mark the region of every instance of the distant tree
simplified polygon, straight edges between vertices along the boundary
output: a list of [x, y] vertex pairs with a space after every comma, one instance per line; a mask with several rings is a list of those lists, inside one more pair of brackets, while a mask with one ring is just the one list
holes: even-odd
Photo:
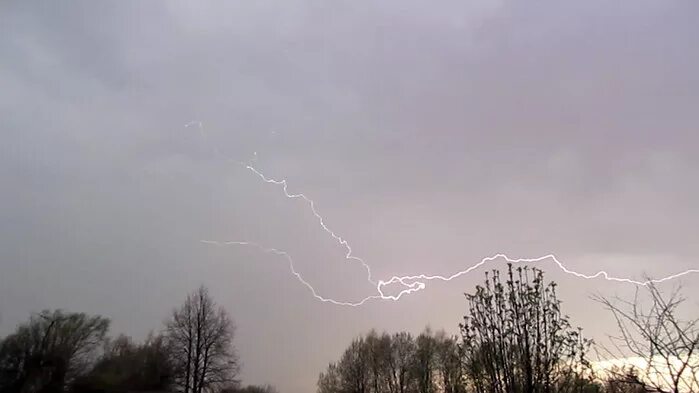
[[370, 392], [370, 374], [368, 364], [368, 353], [363, 337], [353, 341], [343, 354], [337, 366], [341, 392], [350, 393], [366, 393]]
[[24, 393], [40, 392], [44, 393], [63, 392], [71, 381], [83, 373], [94, 359], [96, 350], [103, 344], [109, 327], [109, 320], [100, 316], [92, 316], [82, 313], [67, 313], [60, 310], [44, 311], [31, 317], [30, 321], [20, 325], [14, 333], [4, 339], [0, 348], [0, 391], [11, 393], [19, 392]]
[[428, 328], [416, 338], [416, 348], [413, 359], [413, 372], [417, 385], [417, 389], [418, 393], [432, 393], [436, 391], [435, 380], [435, 360], [437, 349], [437, 343], [432, 334], [431, 330]]
[[373, 329], [365, 338], [365, 343], [367, 354], [367, 359], [370, 375], [372, 392], [388, 392], [393, 390], [390, 365], [391, 359], [391, 336], [385, 333], [379, 336]]
[[591, 343], [583, 338], [579, 329], [572, 329], [567, 316], [562, 314], [560, 308], [561, 302], [557, 299], [555, 282], [545, 283], [542, 270], [523, 267], [514, 269], [510, 263], [506, 280], [502, 282], [498, 271], [493, 271], [492, 276], [486, 273], [486, 280], [484, 286], [477, 286], [474, 294], [467, 294], [469, 311], [461, 325], [462, 339], [462, 362], [466, 378], [471, 389], [478, 393], [543, 393], [583, 391], [588, 383], [583, 383], [583, 370], [587, 365], [585, 354]]
[[268, 384], [266, 385], [250, 385], [243, 387], [232, 387], [224, 388], [220, 393], [278, 393], [278, 390], [273, 386]]
[[393, 393], [410, 393], [414, 384], [412, 376], [412, 367], [414, 362], [416, 347], [414, 338], [408, 333], [404, 332], [393, 334], [391, 345], [391, 353], [389, 362], [393, 389], [390, 391]]
[[434, 338], [436, 342], [435, 355], [434, 360], [436, 369], [439, 376], [438, 381], [441, 391], [445, 393], [462, 393], [464, 389], [462, 381], [462, 372], [460, 355], [457, 338], [447, 336], [443, 330], [436, 334]]
[[356, 338], [344, 352], [337, 363], [330, 363], [325, 372], [319, 375], [318, 384], [318, 393], [419, 393], [428, 392], [461, 393], [462, 389], [458, 350], [455, 338], [448, 337], [442, 332], [433, 335], [431, 330], [427, 329], [415, 339], [408, 333], [403, 332], [392, 335], [384, 333], [379, 335], [373, 330], [363, 337]]
[[610, 370], [611, 372], [611, 376], [605, 380], [605, 393], [648, 393], [649, 391], [645, 387], [635, 368], [631, 367], [632, 368], [618, 368]]
[[342, 392], [341, 377], [339, 372], [335, 363], [330, 363], [326, 371], [321, 373], [318, 380], [317, 385], [317, 393], [337, 393]]
[[237, 383], [237, 377], [239, 370], [239, 365], [237, 356], [233, 346], [234, 325], [226, 310], [216, 304], [205, 287], [201, 286], [194, 292], [188, 295], [183, 305], [174, 311], [171, 318], [166, 322], [166, 336], [174, 366], [175, 382], [184, 393], [200, 393], [222, 388]]
[[[647, 391], [668, 392], [678, 393], [683, 392], [699, 392], [699, 318], [684, 319], [679, 316], [679, 309], [684, 301], [678, 288], [668, 296], [663, 295], [653, 283], [645, 287], [645, 299], [638, 287], [633, 300], [609, 299], [599, 296], [594, 298], [605, 306], [614, 316], [618, 325], [619, 335], [611, 337], [615, 349], [607, 351], [611, 357], [623, 357], [632, 356], [641, 359], [644, 366], [643, 374], [631, 381]], [[621, 380], [628, 375], [621, 374]], [[642, 306], [647, 302], [649, 306]]]
[[111, 392], [165, 391], [170, 388], [173, 371], [168, 352], [163, 336], [155, 336], [151, 334], [142, 345], [134, 344], [130, 338], [122, 335], [105, 345], [105, 352], [89, 373], [77, 379], [70, 390], [75, 393], [100, 392]]

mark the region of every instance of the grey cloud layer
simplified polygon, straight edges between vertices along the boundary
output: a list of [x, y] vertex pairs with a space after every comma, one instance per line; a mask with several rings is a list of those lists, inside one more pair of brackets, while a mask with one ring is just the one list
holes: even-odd
[[[361, 267], [343, 262], [343, 252], [322, 233], [302, 203], [287, 200], [236, 164], [258, 152], [258, 165], [273, 177], [288, 177], [294, 190], [312, 195], [335, 229], [353, 242], [356, 253], [367, 259], [379, 275], [453, 272], [499, 251], [530, 258], [551, 252], [587, 274], [604, 267], [617, 275], [666, 274], [697, 265], [698, 134], [696, 104], [699, 100], [697, 5], [689, 2], [554, 2], [531, 4], [491, 1], [430, 3], [421, 1], [341, 2], [295, 1], [277, 2], [151, 2], [75, 3], [19, 2], [0, 5], [0, 185], [0, 334], [9, 331], [30, 312], [53, 306], [105, 313], [115, 319], [115, 329], [139, 336], [154, 328], [187, 291], [204, 281], [236, 317], [246, 381], [271, 382], [290, 393], [311, 391], [318, 373], [354, 335], [370, 327], [417, 330], [428, 323], [454, 329], [464, 308], [459, 294], [475, 285], [480, 273], [451, 284], [438, 284], [397, 304], [380, 303], [349, 310], [316, 303], [288, 273], [284, 261], [246, 249], [206, 248], [199, 239], [254, 240], [290, 251], [309, 280], [330, 296], [360, 298], [373, 289], [363, 279]], [[572, 315], [595, 335], [613, 326], [607, 322], [586, 326], [589, 291], [625, 291], [617, 286], [568, 279], [552, 269], [549, 274], [564, 284]], [[203, 120], [205, 137], [183, 125], [193, 120]], [[696, 278], [685, 281], [690, 295], [697, 296]]]

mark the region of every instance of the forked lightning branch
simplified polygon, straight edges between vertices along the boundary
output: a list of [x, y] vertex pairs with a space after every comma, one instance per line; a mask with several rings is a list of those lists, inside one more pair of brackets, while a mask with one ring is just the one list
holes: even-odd
[[[323, 296], [317, 292], [315, 288], [298, 273], [294, 266], [294, 260], [288, 252], [272, 248], [268, 248], [252, 241], [229, 241], [225, 242], [209, 240], [202, 240], [203, 243], [222, 246], [229, 245], [252, 246], [262, 251], [283, 257], [287, 260], [291, 272], [312, 294], [317, 300], [343, 306], [359, 306], [371, 300], [386, 300], [397, 301], [406, 295], [420, 291], [426, 288], [426, 283], [430, 281], [450, 281], [467, 274], [490, 262], [501, 260], [512, 263], [535, 263], [547, 261], [551, 261], [563, 272], [578, 278], [590, 280], [600, 278], [610, 281], [645, 286], [651, 283], [658, 283], [675, 279], [693, 273], [699, 273], [699, 269], [690, 269], [661, 278], [642, 281], [621, 277], [615, 277], [602, 270], [590, 275], [584, 274], [570, 269], [557, 259], [555, 255], [550, 254], [536, 258], [523, 258], [513, 259], [504, 254], [498, 254], [484, 258], [479, 262], [465, 269], [448, 276], [422, 274], [406, 276], [394, 276], [387, 280], [373, 280], [370, 265], [361, 258], [354, 255], [352, 249], [347, 240], [343, 238], [327, 226], [324, 219], [316, 209], [314, 201], [302, 193], [291, 194], [288, 190], [288, 184], [286, 180], [278, 180], [266, 177], [261, 171], [250, 165], [244, 166], [263, 181], [270, 184], [279, 186], [287, 198], [304, 200], [317, 220], [321, 228], [346, 250], [345, 260], [361, 263], [367, 273], [367, 280], [376, 287], [376, 292], [358, 301], [342, 301]], [[397, 295], [388, 295], [384, 293], [384, 288], [389, 285], [396, 285], [401, 284], [403, 288]]]
[[[265, 176], [264, 173], [250, 164], [243, 164], [245, 168], [264, 182], [279, 187], [286, 198], [303, 200], [308, 206], [322, 230], [346, 250], [344, 260], [359, 263], [366, 271], [366, 280], [375, 287], [375, 292], [357, 301], [345, 301], [323, 296], [296, 270], [292, 256], [286, 251], [264, 246], [254, 241], [229, 241], [201, 240], [202, 243], [219, 246], [246, 246], [253, 247], [263, 252], [282, 257], [287, 261], [291, 272], [301, 284], [305, 286], [317, 300], [342, 306], [360, 306], [371, 300], [382, 300], [397, 301], [410, 294], [418, 292], [426, 288], [426, 283], [432, 281], [451, 281], [469, 273], [491, 262], [499, 260], [515, 264], [524, 263], [536, 263], [548, 261], [553, 262], [560, 270], [569, 275], [582, 279], [591, 280], [600, 278], [608, 281], [646, 286], [652, 283], [659, 283], [671, 280], [694, 273], [699, 273], [699, 269], [689, 269], [681, 272], [656, 279], [650, 279], [643, 281], [630, 278], [612, 276], [604, 270], [589, 275], [575, 271], [567, 267], [554, 255], [550, 254], [535, 258], [519, 258], [515, 259], [500, 253], [484, 258], [477, 263], [447, 276], [424, 274], [401, 276], [393, 276], [385, 280], [375, 280], [369, 264], [361, 258], [354, 255], [353, 250], [348, 241], [329, 228], [323, 217], [317, 210], [314, 201], [302, 193], [290, 193], [286, 179], [279, 180]], [[383, 290], [390, 285], [400, 285], [402, 289], [396, 295], [387, 295]], [[203, 124], [195, 120], [184, 127], [197, 126], [203, 137]]]

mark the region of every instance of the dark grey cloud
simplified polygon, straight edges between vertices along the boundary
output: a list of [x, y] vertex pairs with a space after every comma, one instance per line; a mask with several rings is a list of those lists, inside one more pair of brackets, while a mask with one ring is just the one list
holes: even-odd
[[[425, 325], [455, 329], [465, 306], [460, 294], [480, 280], [480, 272], [448, 284], [433, 283], [423, 292], [397, 303], [372, 303], [354, 310], [318, 303], [288, 273], [285, 261], [247, 249], [207, 247], [198, 240], [254, 240], [292, 252], [303, 275], [329, 297], [359, 299], [372, 291], [358, 265], [343, 261], [344, 251], [323, 233], [302, 202], [288, 200], [235, 163], [258, 156], [258, 166], [271, 176], [288, 178], [293, 190], [313, 195], [331, 227], [351, 241], [356, 254], [366, 258], [378, 277], [421, 272], [449, 274], [498, 251], [528, 258], [553, 252], [575, 269], [589, 273], [605, 268], [615, 275], [668, 274], [697, 265], [698, 134], [695, 104], [699, 99], [696, 4], [688, 2], [552, 2], [526, 3], [492, 1], [427, 3], [423, 1], [339, 2], [293, 0], [284, 2], [71, 2], [17, 2], [0, 5], [0, 186], [0, 333], [7, 333], [30, 312], [53, 306], [106, 314], [114, 319], [114, 329], [139, 337], [156, 328], [187, 291], [204, 282], [236, 318], [246, 381], [271, 382], [288, 392], [312, 391], [317, 373], [341, 351], [351, 337], [371, 327], [417, 331]], [[560, 282], [571, 315], [596, 338], [613, 326], [586, 297], [591, 292], [625, 292], [629, 287], [571, 279], [546, 264], [550, 277]], [[697, 296], [696, 278], [684, 280], [689, 296]], [[185, 123], [203, 120], [205, 137]]]

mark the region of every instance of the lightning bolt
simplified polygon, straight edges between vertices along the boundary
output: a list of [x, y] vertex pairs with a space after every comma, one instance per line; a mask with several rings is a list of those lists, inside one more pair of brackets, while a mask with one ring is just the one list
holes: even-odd
[[[319, 301], [341, 306], [348, 306], [355, 307], [360, 306], [371, 300], [383, 300], [398, 301], [404, 296], [426, 289], [426, 282], [435, 280], [448, 282], [467, 274], [487, 264], [500, 259], [511, 264], [553, 262], [562, 272], [575, 277], [590, 280], [602, 278], [608, 281], [632, 284], [642, 286], [669, 281], [690, 274], [699, 273], [699, 269], [690, 269], [658, 279], [650, 279], [643, 281], [622, 277], [615, 277], [603, 270], [591, 275], [580, 273], [568, 268], [552, 254], [534, 258], [511, 258], [504, 254], [497, 254], [484, 258], [479, 262], [465, 269], [448, 276], [423, 274], [403, 276], [394, 276], [387, 280], [373, 280], [370, 265], [361, 258], [354, 255], [349, 242], [327, 226], [323, 217], [317, 210], [315, 202], [303, 193], [289, 193], [286, 179], [279, 180], [265, 176], [263, 172], [249, 164], [241, 164], [248, 170], [261, 179], [265, 183], [280, 186], [285, 197], [291, 199], [302, 199], [309, 207], [321, 228], [346, 250], [345, 260], [359, 262], [367, 272], [367, 281], [375, 286], [375, 293], [356, 301], [341, 301], [321, 296], [311, 284], [303, 278], [301, 274], [295, 270], [293, 257], [287, 252], [279, 249], [265, 247], [256, 242], [246, 241], [227, 241], [201, 240], [201, 243], [218, 246], [249, 246], [257, 249], [265, 253], [283, 257], [287, 260], [291, 272], [312, 294]], [[384, 290], [385, 286], [399, 284], [405, 288], [395, 295], [385, 295]], [[186, 124], [186, 128], [196, 124], [203, 136], [202, 123], [197, 121]]]
[[261, 178], [264, 182], [281, 186], [285, 196], [291, 199], [302, 198], [309, 206], [311, 211], [318, 221], [321, 228], [346, 249], [345, 259], [357, 261], [364, 267], [367, 272], [367, 278], [370, 283], [377, 285], [377, 283], [372, 279], [371, 268], [363, 259], [352, 255], [352, 248], [345, 239], [338, 235], [326, 225], [322, 216], [318, 212], [315, 207], [315, 202], [303, 194], [290, 194], [288, 191], [288, 185], [286, 180], [277, 180], [268, 178], [261, 172], [252, 166], [247, 164], [245, 167]]
[[293, 259], [290, 254], [285, 251], [274, 248], [267, 248], [257, 243], [244, 241], [231, 241], [223, 242], [207, 240], [201, 240], [202, 243], [218, 246], [227, 246], [231, 245], [250, 246], [260, 250], [260, 251], [284, 257], [288, 262], [291, 273], [310, 291], [315, 298], [323, 302], [331, 303], [340, 306], [359, 306], [370, 300], [382, 298], [380, 295], [369, 296], [358, 302], [352, 302], [338, 301], [330, 298], [326, 298], [318, 294], [314, 287], [303, 278], [295, 269]]

